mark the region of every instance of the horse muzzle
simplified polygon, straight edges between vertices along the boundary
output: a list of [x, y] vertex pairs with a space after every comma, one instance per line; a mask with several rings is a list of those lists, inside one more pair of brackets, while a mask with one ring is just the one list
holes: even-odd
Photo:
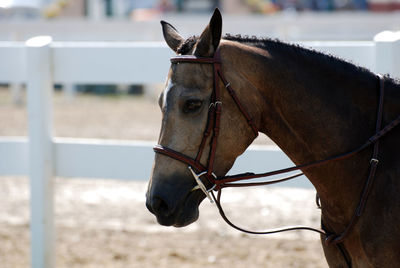
[[192, 187], [187, 187], [185, 191], [176, 189], [165, 189], [170, 188], [159, 185], [152, 185], [149, 189], [146, 195], [146, 206], [150, 212], [156, 216], [158, 223], [165, 226], [184, 227], [196, 221], [199, 216], [199, 205], [205, 197], [202, 191], [192, 191]]

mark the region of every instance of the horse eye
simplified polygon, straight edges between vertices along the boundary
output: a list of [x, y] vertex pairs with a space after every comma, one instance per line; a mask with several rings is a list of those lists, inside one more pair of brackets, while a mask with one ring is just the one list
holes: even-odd
[[189, 99], [184, 103], [183, 110], [184, 113], [192, 113], [197, 111], [201, 108], [203, 101], [196, 99]]

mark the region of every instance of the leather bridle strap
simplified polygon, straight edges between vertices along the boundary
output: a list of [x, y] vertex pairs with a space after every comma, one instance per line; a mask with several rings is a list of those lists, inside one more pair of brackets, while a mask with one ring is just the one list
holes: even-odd
[[153, 148], [153, 150], [157, 153], [163, 154], [168, 156], [176, 160], [178, 160], [194, 168], [198, 171], [203, 171], [207, 169], [200, 163], [190, 158], [183, 154], [164, 146], [160, 145], [155, 145]]
[[220, 52], [218, 49], [213, 57], [219, 60], [219, 64], [214, 67], [217, 69], [216, 72], [224, 85], [226, 89], [235, 103], [237, 107], [241, 113], [245, 118], [248, 124], [251, 128], [256, 138], [258, 135], [258, 129], [250, 115], [249, 115], [237, 96], [235, 92], [232, 88], [230, 84], [225, 78], [222, 73], [221, 66]]
[[[225, 222], [233, 228], [242, 232], [250, 234], [263, 235], [279, 233], [289, 231], [302, 230], [306, 230], [316, 232], [321, 234], [324, 235], [326, 234], [324, 230], [319, 229], [306, 226], [290, 226], [279, 228], [274, 229], [270, 229], [266, 231], [253, 231], [242, 228], [231, 222], [225, 214], [221, 204], [221, 195], [222, 191], [218, 189], [217, 196], [216, 198], [214, 192], [210, 192], [213, 197], [213, 198], [221, 216], [225, 221]], [[287, 178], [290, 179], [290, 177]]]
[[[377, 139], [374, 144], [372, 156], [370, 162], [370, 171], [363, 189], [360, 199], [359, 203], [349, 223], [342, 233], [338, 235], [330, 233], [325, 229], [326, 234], [327, 232], [325, 240], [326, 244], [337, 244], [342, 242], [349, 234], [352, 229], [356, 224], [363, 213], [374, 181], [376, 176], [375, 176], [378, 163], [379, 163], [378, 157], [379, 149], [379, 140]], [[384, 89], [384, 80], [382, 76], [378, 74], [379, 78], [379, 82], [380, 94], [378, 108], [376, 126], [376, 133], [378, 134], [381, 130], [382, 121], [383, 113]]]

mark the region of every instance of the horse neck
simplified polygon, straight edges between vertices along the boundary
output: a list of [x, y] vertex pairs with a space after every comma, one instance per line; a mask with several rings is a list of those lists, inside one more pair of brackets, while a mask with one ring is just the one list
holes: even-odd
[[[347, 63], [298, 48], [286, 45], [279, 46], [275, 44], [266, 50], [251, 48], [240, 45], [231, 47], [231, 65], [235, 70], [230, 77], [245, 77], [251, 85], [256, 87], [263, 99], [262, 119], [260, 130], [271, 138], [289, 157], [296, 164], [302, 164], [326, 158], [346, 152], [356, 148], [365, 142], [374, 132], [376, 116], [378, 91], [378, 80], [374, 75], [364, 70], [359, 70], [355, 67]], [[306, 175], [316, 188], [322, 200], [333, 214], [339, 213], [348, 218], [353, 212], [353, 203], [357, 202], [368, 168], [369, 150], [351, 158], [352, 159], [327, 164], [321, 167], [304, 170]], [[355, 169], [361, 176], [354, 176]]]

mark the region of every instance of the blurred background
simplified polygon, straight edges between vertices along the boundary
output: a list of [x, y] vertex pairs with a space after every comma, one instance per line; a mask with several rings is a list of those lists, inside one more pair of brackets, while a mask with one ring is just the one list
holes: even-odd
[[[215, 7], [219, 7], [223, 14], [223, 33], [275, 38], [288, 42], [317, 41], [339, 41], [372, 42], [375, 36], [382, 31], [400, 31], [400, 0], [89, 0], [0, 0], [0, 61], [14, 62], [13, 50], [24, 46], [26, 40], [39, 35], [51, 35], [54, 49], [72, 47], [85, 48], [82, 58], [98, 48], [110, 46], [122, 51], [119, 57], [137, 57], [123, 53], [125, 47], [137, 46], [155, 48], [163, 51], [161, 60], [151, 63], [159, 78], [145, 82], [104, 82], [98, 69], [106, 66], [110, 72], [128, 71], [125, 64], [106, 55], [94, 58], [83, 68], [95, 76], [88, 82], [61, 83], [56, 81], [51, 99], [52, 114], [50, 127], [54, 137], [71, 137], [82, 142], [100, 143], [105, 141], [146, 141], [149, 148], [158, 138], [161, 116], [157, 103], [157, 96], [163, 88], [163, 77], [167, 75], [169, 51], [164, 44], [159, 20], [166, 20], [175, 26], [183, 36], [199, 35], [206, 25]], [[102, 178], [68, 178], [59, 176], [54, 179], [54, 213], [56, 246], [54, 252], [57, 267], [318, 267], [327, 267], [317, 234], [302, 233], [257, 237], [240, 234], [225, 225], [214, 207], [206, 202], [200, 206], [200, 221], [182, 229], [160, 227], [144, 206], [147, 177], [113, 180]], [[315, 191], [310, 184], [231, 191], [226, 194], [225, 201], [229, 216], [240, 225], [254, 229], [299, 224], [319, 226], [319, 213], [314, 202]], [[30, 181], [26, 174], [3, 174], [0, 162], [0, 268], [29, 267], [31, 263], [31, 251], [36, 245], [31, 246]], [[1, 76], [13, 67], [18, 75], [18, 67], [0, 64], [0, 141], [25, 139], [29, 136], [26, 83], [22, 80]], [[261, 135], [254, 143], [259, 146], [276, 146], [266, 137]], [[10, 154], [6, 146], [0, 146], [0, 161], [5, 161]], [[150, 157], [143, 168], [150, 173], [152, 152]], [[131, 162], [129, 154], [120, 161]], [[107, 164], [99, 163], [98, 168]]]
[[176, 13], [203, 13], [212, 11], [216, 7], [222, 9], [225, 14], [273, 14], [282, 12], [293, 11], [301, 12], [308, 11], [326, 11], [330, 12], [345, 11], [357, 11], [390, 12], [400, 9], [400, 3], [396, 0], [147, 0], [149, 1], [141, 0], [2, 0], [0, 6], [2, 9], [2, 18], [8, 18], [31, 19], [40, 17], [47, 18], [82, 18], [101, 19], [105, 18], [118, 19], [148, 20], [154, 18], [157, 14]]
[[370, 39], [377, 31], [390, 30], [398, 27], [399, 20], [397, 15], [400, 8], [400, 1], [396, 0], [145, 0], [0, 0], [0, 6], [0, 40], [23, 41], [35, 34], [49, 34], [57, 41], [69, 40], [78, 41], [88, 40], [143, 41], [161, 41], [162, 37], [159, 33], [159, 19], [172, 20], [182, 34], [198, 34], [204, 23], [204, 19], [218, 6], [224, 14], [224, 32], [229, 33], [237, 33], [275, 37], [287, 40], [338, 40], [346, 38], [353, 40], [363, 40]]

